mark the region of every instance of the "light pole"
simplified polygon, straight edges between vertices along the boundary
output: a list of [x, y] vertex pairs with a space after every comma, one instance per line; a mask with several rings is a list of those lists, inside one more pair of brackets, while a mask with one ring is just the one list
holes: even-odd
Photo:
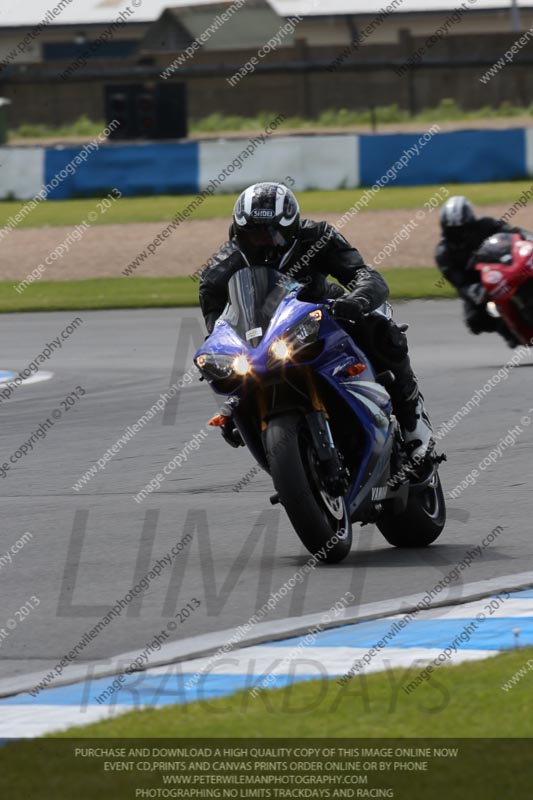
[[517, 0], [511, 0], [511, 28], [513, 32], [519, 32], [521, 29], [521, 18], [519, 5]]

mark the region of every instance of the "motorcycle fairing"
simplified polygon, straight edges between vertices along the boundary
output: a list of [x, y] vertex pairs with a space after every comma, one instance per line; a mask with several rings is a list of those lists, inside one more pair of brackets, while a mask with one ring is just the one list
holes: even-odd
[[[346, 425], [356, 427], [363, 433], [362, 452], [356, 471], [352, 474], [347, 499], [351, 516], [356, 515], [359, 509], [372, 500], [372, 489], [385, 487], [391, 475], [390, 466], [396, 426], [389, 393], [376, 379], [374, 371], [369, 361], [350, 336], [327, 312], [327, 304], [302, 302], [296, 297], [301, 286], [292, 284], [273, 312], [268, 325], [252, 326], [252, 332], [261, 327], [253, 343], [245, 340], [247, 333], [242, 328], [240, 337], [231, 325], [231, 315], [226, 310], [211, 334], [199, 349], [196, 356], [212, 354], [237, 356], [245, 354], [249, 362], [251, 374], [231, 393], [238, 397], [245, 396], [245, 387], [248, 381], [290, 381], [291, 371], [307, 367], [333, 390], [341, 400], [346, 411]], [[269, 350], [276, 340], [282, 338], [286, 331], [301, 322], [312, 312], [320, 309], [323, 313], [318, 338], [325, 343], [320, 355], [309, 361], [292, 365], [288, 363], [274, 371], [267, 366]], [[246, 417], [245, 402], [235, 410], [235, 422], [246, 444], [263, 468], [268, 469], [261, 433]], [[348, 368], [356, 364], [364, 365], [364, 370], [353, 376], [347, 373]], [[222, 395], [229, 395], [214, 382], [210, 381], [214, 391]]]

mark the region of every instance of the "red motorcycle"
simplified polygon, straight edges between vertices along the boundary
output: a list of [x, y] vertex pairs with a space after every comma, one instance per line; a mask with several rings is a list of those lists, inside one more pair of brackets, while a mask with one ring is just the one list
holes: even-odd
[[526, 241], [517, 234], [502, 233], [493, 236], [486, 240], [477, 252], [475, 258], [475, 267], [480, 273], [481, 283], [489, 298], [487, 309], [492, 315], [501, 317], [514, 335], [524, 344], [529, 345], [533, 338], [533, 242]]

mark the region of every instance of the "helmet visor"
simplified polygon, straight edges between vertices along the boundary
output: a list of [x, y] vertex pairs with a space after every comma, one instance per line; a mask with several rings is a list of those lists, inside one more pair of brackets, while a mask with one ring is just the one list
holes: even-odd
[[239, 231], [238, 236], [239, 240], [243, 245], [247, 245], [252, 248], [280, 248], [281, 250], [288, 249], [291, 243], [290, 239], [278, 228], [272, 225], [253, 225]]
[[469, 223], [466, 224], [455, 226], [445, 226], [443, 229], [445, 235], [450, 244], [457, 246], [469, 246], [472, 235], [475, 231], [475, 226]]
[[251, 225], [237, 231], [237, 238], [239, 245], [251, 263], [255, 260], [259, 263], [272, 262], [284, 255], [290, 248], [294, 240], [294, 232], [285, 232], [281, 229], [273, 225], [264, 224], [262, 225]]

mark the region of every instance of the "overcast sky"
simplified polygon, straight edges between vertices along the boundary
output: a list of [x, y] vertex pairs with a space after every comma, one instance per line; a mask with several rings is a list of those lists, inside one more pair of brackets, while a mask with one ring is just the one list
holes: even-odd
[[[136, 11], [130, 18], [131, 20], [146, 21], [157, 19], [165, 8], [192, 5], [200, 5], [212, 2], [212, 0], [73, 0], [56, 19], [61, 23], [107, 22], [116, 18], [120, 12], [129, 6]], [[357, 13], [376, 14], [391, 1], [389, 0], [269, 0], [276, 10], [283, 16], [311, 11], [316, 14], [347, 13]], [[45, 16], [47, 11], [56, 6], [59, 0], [0, 0], [0, 25], [21, 25], [30, 27], [39, 23]], [[401, 7], [402, 11], [453, 10], [460, 4], [459, 0], [403, 0]], [[480, 9], [510, 6], [512, 0], [477, 0], [473, 8]], [[533, 7], [533, 0], [520, 0], [521, 8]]]
[[[105, 22], [115, 19], [119, 13], [128, 7], [135, 11], [135, 15], [130, 16], [131, 20], [145, 21], [157, 19], [165, 8], [183, 5], [198, 5], [206, 2], [206, 0], [142, 0], [139, 6], [135, 7], [136, 0], [72, 0], [69, 6], [65, 7], [56, 19], [58, 23]], [[47, 11], [57, 6], [60, 0], [0, 0], [0, 25], [35, 25], [45, 18]]]

